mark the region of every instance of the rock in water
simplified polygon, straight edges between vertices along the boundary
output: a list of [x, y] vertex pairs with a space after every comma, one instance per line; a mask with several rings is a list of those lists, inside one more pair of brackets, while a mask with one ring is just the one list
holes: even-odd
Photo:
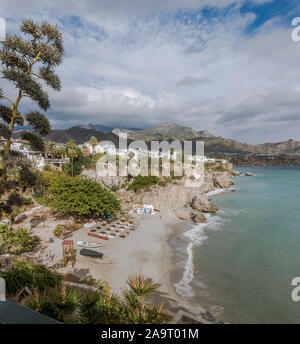
[[199, 223], [205, 223], [207, 220], [205, 216], [202, 213], [198, 212], [200, 213], [196, 213], [192, 218], [194, 222]]
[[218, 209], [218, 207], [212, 203], [206, 198], [204, 197], [196, 196], [192, 201], [192, 205], [191, 203], [192, 208], [198, 211], [206, 213], [216, 213]]
[[254, 176], [254, 174], [250, 172], [246, 172], [245, 175], [246, 176]]
[[175, 214], [178, 218], [183, 220], [187, 220], [191, 219], [194, 214], [193, 213], [192, 209], [188, 207], [187, 208], [183, 208], [177, 209], [175, 210]]

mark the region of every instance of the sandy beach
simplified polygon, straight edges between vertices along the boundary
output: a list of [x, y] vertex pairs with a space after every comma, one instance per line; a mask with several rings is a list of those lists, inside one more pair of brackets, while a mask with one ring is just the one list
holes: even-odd
[[[176, 292], [173, 284], [172, 273], [177, 269], [172, 260], [173, 252], [168, 243], [170, 236], [186, 225], [183, 221], [179, 220], [174, 216], [164, 213], [165, 214], [145, 215], [139, 216], [140, 223], [137, 229], [131, 232], [129, 236], [125, 238], [118, 237], [107, 241], [87, 236], [89, 229], [82, 229], [74, 233], [73, 237], [71, 238], [74, 242], [76, 251], [76, 263], [73, 269], [70, 263], [67, 267], [58, 270], [63, 273], [71, 273], [83, 279], [93, 278], [107, 281], [111, 288], [111, 292], [120, 293], [122, 289], [126, 287], [126, 281], [129, 275], [136, 273], [141, 273], [146, 277], [152, 278], [159, 286], [159, 296], [163, 296], [167, 299], [165, 305], [167, 310], [175, 311], [179, 308], [184, 308], [184, 303], [180, 296]], [[97, 259], [83, 256], [79, 254], [81, 248], [76, 245], [77, 240], [103, 242], [103, 247], [94, 250], [104, 254], [103, 259]], [[49, 245], [48, 250], [56, 255], [54, 260], [61, 259], [61, 247], [60, 240], [56, 239], [54, 243]]]

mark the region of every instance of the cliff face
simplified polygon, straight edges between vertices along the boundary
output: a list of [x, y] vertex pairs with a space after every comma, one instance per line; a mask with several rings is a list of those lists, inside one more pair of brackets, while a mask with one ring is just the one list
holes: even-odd
[[[211, 203], [206, 194], [211, 191], [217, 188], [229, 188], [233, 183], [229, 176], [239, 175], [239, 173], [234, 171], [231, 164], [228, 164], [226, 170], [221, 172], [213, 171], [205, 171], [204, 183], [198, 187], [186, 187], [187, 176], [167, 183], [163, 186], [158, 184], [151, 187], [145, 190], [142, 190], [136, 193], [131, 190], [121, 189], [115, 193], [122, 201], [124, 211], [128, 211], [132, 210], [132, 206], [136, 204], [151, 204], [157, 210], [163, 212], [171, 210], [178, 217], [182, 219], [192, 219], [196, 222], [204, 222], [205, 218], [202, 213], [213, 213], [217, 211], [217, 207]], [[120, 187], [128, 181], [126, 177], [114, 176], [116, 177], [98, 177], [97, 181], [102, 183], [109, 188], [116, 186]], [[95, 178], [95, 172], [91, 170], [87, 170], [82, 174], [93, 179]]]
[[217, 211], [217, 207], [211, 203], [206, 193], [217, 188], [227, 188], [234, 184], [229, 178], [231, 174], [230, 172], [213, 172], [205, 174], [205, 182], [199, 187], [186, 187], [184, 178], [169, 183], [165, 186], [156, 185], [151, 187], [148, 191], [139, 191], [138, 193], [128, 190], [122, 189], [117, 192], [118, 196], [123, 200], [124, 210], [129, 210], [133, 204], [151, 204], [155, 209], [163, 212], [171, 210], [181, 219], [188, 219], [192, 218], [196, 222], [205, 222], [205, 217], [201, 214], [209, 212], [213, 213]]
[[236, 157], [231, 157], [231, 159], [232, 163], [236, 166], [299, 166], [300, 164], [300, 157], [278, 156], [269, 156], [271, 157], [263, 156], [234, 156]]

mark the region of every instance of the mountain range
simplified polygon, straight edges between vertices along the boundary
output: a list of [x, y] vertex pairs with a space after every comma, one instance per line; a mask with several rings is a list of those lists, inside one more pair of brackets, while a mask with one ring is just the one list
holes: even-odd
[[[260, 144], [252, 145], [225, 138], [219, 136], [215, 136], [206, 130], [202, 131], [197, 131], [191, 128], [175, 124], [170, 122], [166, 122], [159, 126], [144, 129], [128, 128], [114, 128], [97, 124], [92, 124], [77, 126], [68, 129], [60, 130], [53, 130], [47, 137], [48, 140], [54, 141], [60, 143], [65, 143], [70, 139], [74, 139], [77, 144], [82, 144], [88, 141], [91, 136], [95, 136], [99, 142], [105, 140], [111, 141], [118, 147], [120, 133], [127, 133], [129, 143], [133, 140], [138, 140], [146, 142], [167, 140], [168, 141], [178, 140], [183, 141], [191, 140], [192, 141], [205, 141], [205, 153], [228, 153], [247, 154], [251, 153], [260, 154], [267, 154], [300, 155], [300, 141], [290, 140], [284, 142]], [[14, 137], [18, 137], [22, 134], [22, 129], [15, 133]]]

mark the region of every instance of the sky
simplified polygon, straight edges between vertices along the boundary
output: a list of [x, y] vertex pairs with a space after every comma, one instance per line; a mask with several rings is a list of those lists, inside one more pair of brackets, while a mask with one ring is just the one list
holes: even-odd
[[[292, 139], [300, 140], [300, 43], [291, 39], [293, 17], [300, 17], [300, 0], [151, 0], [59, 0], [0, 0], [0, 17], [6, 18], [7, 34], [16, 34], [22, 19], [30, 18], [39, 23], [44, 20], [57, 24], [63, 35], [65, 50], [64, 60], [57, 70], [62, 82], [62, 92], [48, 90], [52, 106], [47, 115], [54, 129], [67, 128], [72, 126], [91, 123], [119, 127], [136, 127], [143, 128], [159, 125], [165, 122], [172, 122], [199, 130], [208, 130], [215, 135], [230, 138], [249, 143], [277, 142]], [[4, 80], [0, 80], [0, 86], [12, 97], [17, 93]], [[23, 109], [35, 109], [35, 103], [22, 102]]]

